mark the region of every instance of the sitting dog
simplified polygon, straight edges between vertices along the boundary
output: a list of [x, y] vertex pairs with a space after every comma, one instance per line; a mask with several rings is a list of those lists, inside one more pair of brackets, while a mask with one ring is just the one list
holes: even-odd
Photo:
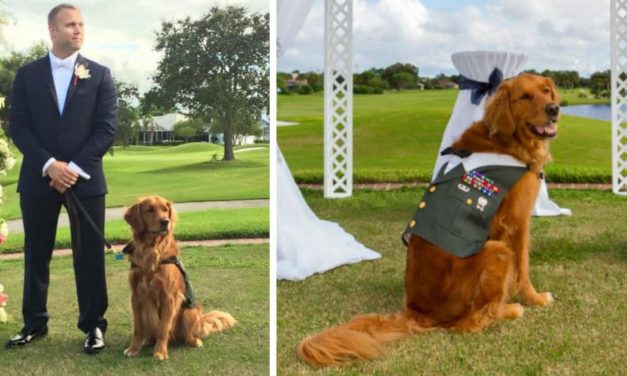
[[193, 347], [199, 347], [203, 344], [201, 338], [234, 326], [236, 321], [230, 314], [216, 310], [202, 315], [201, 308], [195, 305], [191, 287], [184, 268], [177, 258], [179, 251], [173, 233], [177, 216], [171, 203], [158, 196], [153, 196], [140, 199], [126, 210], [124, 218], [132, 228], [133, 240], [124, 250], [131, 264], [129, 278], [134, 325], [132, 342], [123, 353], [128, 356], [136, 356], [144, 344], [154, 344], [154, 358], [161, 360], [168, 359], [168, 345], [170, 341], [183, 342]]
[[359, 316], [346, 323], [304, 339], [299, 346], [300, 356], [310, 364], [329, 365], [352, 359], [367, 359], [378, 355], [383, 344], [416, 332], [422, 332], [436, 328], [445, 328], [462, 332], [478, 331], [497, 320], [519, 318], [523, 313], [523, 307], [517, 303], [510, 303], [510, 296], [518, 294], [528, 306], [545, 306], [553, 300], [551, 293], [537, 293], [529, 278], [529, 233], [531, 213], [539, 190], [543, 166], [550, 158], [547, 141], [556, 135], [559, 115], [559, 100], [552, 79], [524, 74], [502, 83], [487, 105], [483, 120], [473, 123], [446, 152], [457, 156], [459, 165], [446, 165], [428, 188], [404, 234], [407, 247], [405, 282], [405, 307], [399, 313], [385, 315], [377, 314]]

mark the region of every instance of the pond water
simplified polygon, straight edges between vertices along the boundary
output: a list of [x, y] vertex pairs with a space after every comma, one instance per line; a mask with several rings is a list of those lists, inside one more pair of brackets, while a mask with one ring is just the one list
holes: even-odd
[[608, 104], [603, 104], [599, 105], [574, 105], [563, 107], [561, 107], [561, 112], [564, 114], [587, 118], [590, 118], [600, 120], [611, 121], [611, 106]]

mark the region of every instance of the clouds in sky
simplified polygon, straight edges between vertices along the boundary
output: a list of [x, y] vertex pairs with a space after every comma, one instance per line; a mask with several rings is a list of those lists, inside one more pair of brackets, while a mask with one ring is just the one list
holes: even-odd
[[[576, 70], [586, 76], [596, 71], [610, 68], [610, 43], [609, 0], [491, 0], [480, 2], [470, 0], [446, 1], [446, 5], [440, 5], [436, 2], [416, 0], [354, 0], [354, 25], [353, 36], [354, 70], [359, 71], [373, 67], [384, 67], [397, 62], [411, 63], [421, 68], [421, 75], [434, 75], [441, 72], [454, 73], [450, 58], [452, 52], [468, 50], [511, 50], [523, 52], [529, 55], [528, 68]], [[289, 71], [296, 69], [322, 71], [324, 63], [323, 29], [324, 21], [324, 0], [316, 0], [300, 34], [279, 60], [279, 71]]]
[[[154, 49], [155, 32], [160, 29], [161, 22], [180, 19], [188, 16], [194, 19], [206, 14], [212, 6], [225, 6], [229, 5], [244, 6], [252, 12], [268, 13], [269, 9], [268, 0], [178, 0], [174, 1], [156, 0], [115, 0], [101, 1], [89, 0], [83, 1], [69, 1], [81, 9], [85, 25], [85, 42], [81, 53], [87, 57], [110, 67], [115, 77], [121, 80], [137, 84], [143, 92], [151, 87], [150, 78], [157, 66], [160, 56]], [[49, 36], [47, 29], [47, 15], [51, 8], [63, 1], [59, 0], [5, 0], [3, 8], [10, 17], [9, 25], [3, 28], [3, 34], [8, 45], [5, 50], [12, 48], [24, 51], [38, 41], [43, 41], [50, 45]]]

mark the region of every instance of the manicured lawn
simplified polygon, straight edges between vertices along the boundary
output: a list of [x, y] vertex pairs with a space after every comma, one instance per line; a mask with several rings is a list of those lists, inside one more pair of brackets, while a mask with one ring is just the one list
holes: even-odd
[[[458, 90], [433, 90], [429, 91], [418, 91], [386, 92], [382, 95], [354, 95], [354, 141], [353, 146], [354, 176], [355, 182], [429, 180], [443, 132], [454, 105]], [[562, 116], [558, 138], [550, 145], [555, 161], [546, 168], [548, 181], [566, 181], [611, 182], [611, 123], [569, 116]], [[278, 120], [298, 122], [297, 126], [279, 127], [277, 135], [280, 147], [294, 176], [299, 182], [321, 182], [323, 177], [323, 96], [319, 93], [312, 95], [278, 96]], [[584, 103], [583, 99], [576, 98], [576, 91], [568, 91], [564, 96], [571, 104]]]
[[[186, 247], [180, 255], [189, 273], [196, 297], [205, 310], [218, 309], [231, 313], [239, 323], [233, 328], [205, 339], [203, 347], [195, 349], [184, 346], [170, 346], [170, 359], [163, 362], [153, 360], [151, 350], [145, 348], [137, 358], [126, 358], [122, 352], [130, 343], [132, 331], [132, 317], [127, 276], [129, 267], [127, 262], [117, 261], [110, 256], [107, 262], [107, 281], [109, 293], [109, 308], [106, 316], [109, 322], [106, 338], [107, 349], [94, 357], [81, 354], [84, 335], [75, 327], [78, 313], [71, 257], [54, 258], [51, 265], [52, 273], [48, 309], [51, 314], [49, 335], [26, 348], [6, 350], [0, 348], [0, 360], [3, 375], [231, 375], [267, 375], [269, 371], [269, 276], [268, 245], [226, 246], [216, 248]], [[22, 260], [0, 262], [0, 280], [9, 296], [7, 312], [21, 321]], [[0, 339], [2, 343], [21, 329], [21, 322], [15, 321], [0, 325]]]
[[[220, 209], [194, 212], [184, 212], [178, 213], [179, 218], [175, 232], [178, 240], [193, 240], [216, 239], [264, 237], [269, 237], [269, 207], [257, 208]], [[131, 239], [130, 227], [124, 220], [111, 220], [106, 222], [105, 233], [107, 238], [112, 244], [125, 243]], [[14, 253], [23, 251], [24, 238], [22, 233], [14, 233], [9, 235], [7, 241], [0, 246], [0, 253]], [[57, 230], [56, 248], [69, 248], [71, 244], [69, 227], [64, 227]]]
[[306, 200], [321, 218], [337, 221], [360, 241], [383, 255], [381, 259], [338, 268], [299, 282], [280, 281], [277, 288], [278, 368], [280, 375], [534, 375], [554, 374], [559, 375], [627, 374], [625, 339], [627, 335], [627, 297], [625, 293], [627, 278], [627, 242], [624, 235], [627, 221], [627, 199], [604, 191], [553, 190], [550, 195], [559, 205], [573, 209], [573, 217], [533, 218], [532, 226], [531, 278], [538, 291], [552, 291], [557, 301], [545, 308], [527, 308], [523, 317], [513, 321], [500, 322], [479, 334], [462, 335], [439, 331], [413, 336], [387, 347], [382, 357], [372, 361], [319, 370], [304, 364], [297, 356], [296, 347], [304, 336], [346, 321], [358, 314], [392, 312], [399, 310], [403, 299], [403, 276], [405, 269], [405, 252], [400, 236], [424, 189], [404, 189], [390, 192], [372, 191], [357, 191], [351, 199], [325, 200], [320, 192], [305, 191]]
[[[269, 149], [267, 145], [259, 145], [257, 150], [243, 150], [235, 153], [236, 161], [230, 162], [212, 161], [212, 156], [216, 153], [221, 159], [223, 147], [205, 143], [191, 143], [173, 147], [153, 147], [133, 146], [126, 149], [115, 148], [113, 156], [108, 155], [103, 159], [108, 184], [107, 207], [117, 207], [127, 205], [135, 201], [137, 197], [146, 195], [159, 194], [175, 202], [269, 198]], [[20, 168], [19, 161], [17, 166], [0, 180], [4, 190], [4, 204], [0, 209], [0, 217], [7, 219], [20, 218], [19, 198], [16, 192], [16, 184]]]
[[582, 89], [576, 88], [574, 89], [559, 89], [560, 96], [562, 101], [567, 101], [568, 105], [589, 104], [610, 104], [610, 99], [592, 98], [579, 98], [580, 90], [582, 90], [587, 96], [591, 95], [588, 89]]

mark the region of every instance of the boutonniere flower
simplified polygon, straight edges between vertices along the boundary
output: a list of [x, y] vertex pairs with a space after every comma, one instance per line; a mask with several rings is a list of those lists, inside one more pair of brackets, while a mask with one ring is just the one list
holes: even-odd
[[89, 69], [87, 69], [85, 65], [81, 64], [77, 64], [75, 67], [74, 74], [74, 86], [76, 86], [78, 82], [79, 79], [88, 79], [92, 77], [89, 73]]

